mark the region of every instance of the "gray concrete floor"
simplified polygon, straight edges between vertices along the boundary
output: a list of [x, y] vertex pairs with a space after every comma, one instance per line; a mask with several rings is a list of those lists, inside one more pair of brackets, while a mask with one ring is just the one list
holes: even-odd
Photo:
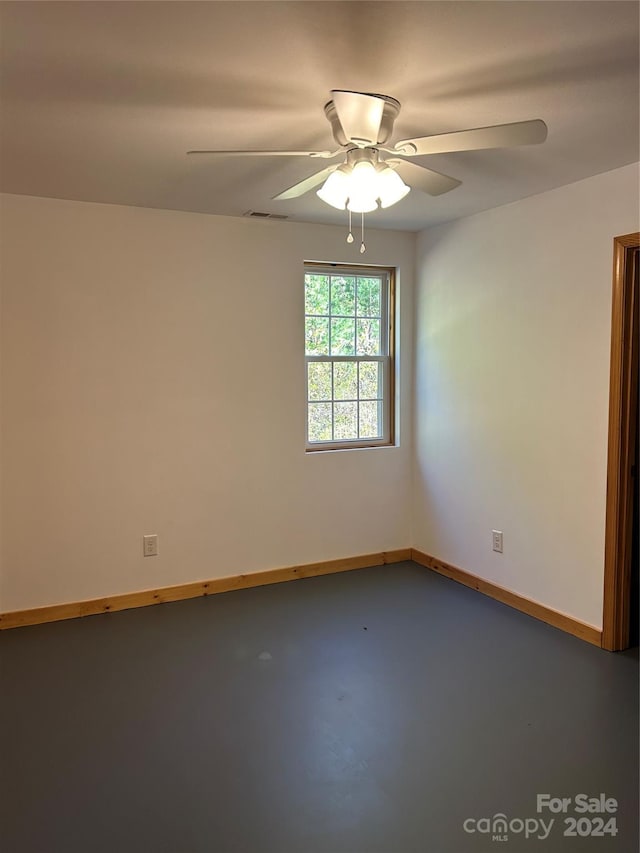
[[[0, 850], [6, 853], [344, 853], [465, 853], [469, 851], [637, 851], [638, 743], [638, 654], [602, 651], [409, 562], [94, 617], [4, 632], [0, 637], [2, 658]], [[463, 821], [504, 814], [510, 819], [537, 819], [536, 794], [570, 797], [603, 793], [618, 800], [617, 837], [564, 837], [564, 814], [557, 815], [548, 839], [524, 838], [517, 823], [506, 842], [491, 841], [491, 835], [464, 832]]]

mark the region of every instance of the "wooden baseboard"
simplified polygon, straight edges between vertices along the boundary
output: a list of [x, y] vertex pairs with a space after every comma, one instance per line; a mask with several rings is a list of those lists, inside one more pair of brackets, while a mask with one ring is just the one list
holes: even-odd
[[97, 599], [9, 612], [0, 613], [0, 630], [63, 620], [186, 599], [252, 587], [340, 572], [403, 561], [411, 559], [411, 548], [406, 548], [334, 560], [206, 580], [157, 589], [117, 595]]
[[117, 595], [97, 599], [9, 612], [0, 613], [0, 630], [32, 625], [147, 606], [258, 586], [410, 560], [478, 591], [527, 614], [597, 646], [602, 645], [602, 632], [594, 627], [554, 610], [415, 549], [407, 548], [334, 560], [200, 581], [174, 586]]
[[416, 549], [411, 549], [411, 559], [415, 562], [451, 579], [476, 590], [533, 617], [597, 646], [602, 646], [602, 632], [594, 627], [553, 609], [506, 589], [438, 559]]

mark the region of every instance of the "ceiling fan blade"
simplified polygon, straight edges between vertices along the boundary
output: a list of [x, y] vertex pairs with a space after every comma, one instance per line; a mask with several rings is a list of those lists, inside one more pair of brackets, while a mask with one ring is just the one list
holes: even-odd
[[370, 144], [377, 143], [385, 102], [383, 98], [377, 96], [341, 90], [332, 90], [331, 94], [337, 115], [345, 135], [348, 140]]
[[314, 174], [284, 191], [273, 197], [273, 200], [286, 200], [298, 197], [308, 192], [325, 181], [328, 176], [338, 168], [337, 166], [330, 166]]
[[186, 152], [189, 155], [213, 155], [236, 156], [242, 157], [251, 156], [306, 156], [316, 158], [330, 159], [339, 155], [343, 155], [344, 151], [340, 149], [334, 152], [326, 151], [311, 151], [289, 150], [190, 150]]
[[543, 143], [547, 136], [547, 127], [543, 120], [533, 120], [473, 129], [417, 138], [402, 140], [395, 145], [394, 150], [406, 156], [423, 155], [506, 147]]
[[442, 174], [414, 163], [399, 159], [389, 159], [384, 162], [391, 166], [410, 187], [418, 189], [432, 196], [436, 196], [448, 192], [460, 185], [461, 181]]

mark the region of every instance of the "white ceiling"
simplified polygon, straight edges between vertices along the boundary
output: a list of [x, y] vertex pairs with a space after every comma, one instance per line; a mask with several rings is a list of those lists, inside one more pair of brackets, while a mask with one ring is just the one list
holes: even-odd
[[461, 187], [434, 199], [415, 190], [395, 207], [369, 215], [371, 226], [419, 230], [639, 160], [639, 5], [635, 2], [372, 2], [236, 2], [3, 2], [0, 7], [2, 30], [0, 187], [4, 192], [241, 216], [247, 209], [284, 214], [301, 221], [342, 223], [346, 215], [326, 206], [313, 192], [297, 200], [274, 202], [271, 197], [327, 163], [300, 158], [216, 159], [186, 157], [190, 148], [335, 148], [322, 108], [332, 88], [389, 94], [403, 102], [393, 139], [536, 118], [545, 119], [550, 133], [544, 145], [421, 157], [415, 161], [462, 180]]

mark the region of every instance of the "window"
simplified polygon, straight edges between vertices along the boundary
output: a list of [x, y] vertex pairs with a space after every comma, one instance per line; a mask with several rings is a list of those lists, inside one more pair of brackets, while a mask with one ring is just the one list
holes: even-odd
[[393, 270], [384, 268], [360, 266], [317, 265], [305, 263], [305, 350], [307, 385], [307, 450], [336, 449], [389, 445], [393, 440]]

